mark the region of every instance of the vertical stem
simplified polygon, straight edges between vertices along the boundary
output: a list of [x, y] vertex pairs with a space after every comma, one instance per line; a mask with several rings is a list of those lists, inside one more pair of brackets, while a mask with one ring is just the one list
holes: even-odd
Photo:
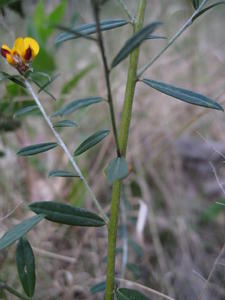
[[111, 88], [110, 79], [110, 71], [108, 65], [107, 59], [105, 54], [105, 50], [103, 40], [102, 34], [100, 26], [100, 21], [99, 10], [100, 10], [98, 2], [93, 1], [92, 3], [93, 7], [96, 24], [97, 31], [98, 37], [98, 42], [102, 58], [104, 68], [105, 78], [107, 90], [108, 101], [110, 112], [112, 126], [116, 147], [118, 157], [122, 156], [121, 155], [120, 152], [119, 141], [117, 131], [115, 116], [113, 100]]
[[[112, 196], [112, 202], [110, 214], [110, 219], [108, 227], [108, 251], [106, 285], [105, 300], [112, 300], [114, 292], [115, 262], [115, 254], [116, 244], [117, 230], [118, 214], [120, 198], [120, 190], [122, 182], [117, 180], [113, 185]], [[126, 153], [128, 137], [130, 123], [132, 111], [132, 107], [134, 95], [135, 87], [137, 80], [137, 76], [136, 76], [139, 54], [139, 49], [136, 49], [131, 53], [130, 58], [127, 81], [125, 97], [122, 114], [122, 117], [120, 131], [120, 139], [119, 137], [121, 155], [125, 157]], [[142, 28], [146, 4], [146, 0], [139, 0], [139, 3], [136, 21], [134, 24], [134, 34]]]

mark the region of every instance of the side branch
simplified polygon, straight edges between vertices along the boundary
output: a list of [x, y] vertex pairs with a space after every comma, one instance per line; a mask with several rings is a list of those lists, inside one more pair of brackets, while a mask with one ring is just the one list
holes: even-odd
[[55, 129], [50, 119], [44, 109], [42, 105], [34, 91], [31, 85], [28, 81], [29, 80], [25, 79], [25, 84], [29, 92], [35, 101], [45, 120], [49, 127], [53, 133], [57, 141], [65, 153], [72, 165], [74, 169], [82, 181], [84, 185], [95, 205], [102, 217], [106, 223], [107, 225], [109, 220], [100, 204], [96, 198], [86, 179], [83, 175], [80, 169], [73, 158], [73, 157], [61, 137]]

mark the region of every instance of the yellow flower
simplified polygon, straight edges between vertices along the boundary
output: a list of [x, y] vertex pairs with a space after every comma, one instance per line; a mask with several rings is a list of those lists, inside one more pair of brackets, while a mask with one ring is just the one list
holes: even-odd
[[1, 55], [5, 58], [7, 59], [8, 63], [15, 67], [19, 72], [23, 74], [29, 67], [29, 63], [36, 57], [39, 52], [39, 45], [36, 40], [30, 37], [26, 37], [24, 38], [20, 37], [15, 40], [13, 48], [11, 49], [6, 45], [4, 43], [1, 47]]

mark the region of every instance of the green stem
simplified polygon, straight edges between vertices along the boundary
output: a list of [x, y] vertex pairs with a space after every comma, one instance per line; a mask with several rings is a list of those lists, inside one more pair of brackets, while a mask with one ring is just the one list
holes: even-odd
[[110, 76], [110, 71], [108, 65], [107, 59], [105, 53], [105, 48], [104, 46], [102, 34], [100, 26], [100, 10], [98, 2], [92, 2], [96, 25], [98, 37], [98, 42], [100, 50], [104, 68], [105, 78], [107, 90], [107, 97], [110, 110], [110, 114], [113, 132], [114, 137], [116, 146], [117, 154], [118, 158], [119, 157], [121, 156], [120, 151], [119, 142], [116, 124], [114, 108], [112, 93], [111, 89]]
[[[118, 216], [120, 197], [120, 192], [122, 181], [117, 181], [113, 184], [112, 195], [112, 202], [110, 214], [110, 219], [108, 227], [108, 245], [106, 285], [106, 289], [105, 300], [112, 300], [114, 292], [115, 272], [115, 252], [116, 246], [117, 228]], [[130, 123], [132, 111], [132, 107], [134, 95], [135, 88], [137, 80], [136, 74], [137, 70], [139, 54], [139, 49], [136, 49], [131, 53], [130, 58], [127, 81], [125, 97], [122, 114], [122, 117], [120, 131], [120, 138], [119, 138], [121, 154], [125, 157], [126, 153], [128, 137]], [[134, 34], [142, 28], [146, 4], [146, 0], [140, 0], [139, 3], [136, 21], [134, 24]]]
[[149, 68], [167, 51], [170, 47], [181, 35], [192, 23], [193, 21], [193, 19], [199, 12], [203, 7], [205, 4], [207, 0], [203, 0], [200, 6], [199, 7], [192, 15], [183, 25], [177, 32], [169, 41], [167, 45], [152, 59], [139, 69], [137, 73], [138, 78]]

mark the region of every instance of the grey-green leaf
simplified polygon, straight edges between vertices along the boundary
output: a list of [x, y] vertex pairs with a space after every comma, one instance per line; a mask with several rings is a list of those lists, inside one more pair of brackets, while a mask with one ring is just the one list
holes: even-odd
[[124, 178], [128, 176], [129, 172], [129, 167], [127, 161], [122, 157], [116, 157], [118, 158], [114, 158], [109, 164], [105, 170], [105, 173], [109, 182], [109, 183], [113, 183], [115, 180], [119, 180]]
[[194, 8], [195, 10], [198, 9], [198, 8], [200, 4], [200, 0], [191, 0]]
[[37, 154], [48, 151], [58, 146], [58, 144], [53, 142], [49, 142], [51, 143], [42, 143], [29, 146], [25, 147], [20, 149], [16, 154], [20, 156], [28, 156]]
[[105, 281], [101, 281], [103, 282], [100, 282], [94, 285], [90, 288], [90, 291], [92, 295], [100, 292], [104, 291], [106, 286], [106, 282]]
[[38, 216], [35, 216], [24, 221], [13, 227], [7, 232], [6, 232], [0, 240], [0, 250], [1, 250], [9, 246], [22, 237], [31, 229], [36, 225], [45, 217], [43, 214], [39, 214]]
[[118, 290], [117, 288], [116, 294], [117, 300], [150, 300], [145, 295], [136, 290], [132, 289], [123, 288], [119, 288]]
[[72, 172], [61, 170], [53, 170], [49, 172], [48, 176], [51, 177], [79, 177], [78, 175]]
[[101, 130], [96, 132], [90, 136], [80, 144], [76, 150], [75, 149], [74, 155], [77, 156], [83, 153], [97, 144], [103, 140], [110, 132], [110, 130]]
[[78, 126], [76, 122], [69, 120], [62, 120], [60, 121], [59, 121], [55, 123], [54, 122], [54, 127], [57, 128], [72, 127], [76, 127]]
[[[58, 35], [55, 42], [57, 44], [59, 44], [68, 40], [79, 38], [81, 36], [76, 34], [78, 32], [82, 35], [87, 36], [93, 34], [97, 32], [96, 25], [95, 23], [89, 23], [91, 24], [86, 24], [79, 26], [75, 28], [74, 29], [74, 33], [68, 32], [64, 32]], [[104, 20], [100, 22], [100, 25], [101, 31], [105, 31], [109, 30], [126, 25], [128, 22], [127, 20], [119, 19], [113, 19], [111, 20]], [[73, 28], [68, 28], [70, 31], [73, 30]]]
[[114, 59], [112, 63], [112, 68], [116, 66], [123, 60], [135, 49], [150, 35], [162, 24], [159, 22], [155, 22], [146, 26], [139, 31], [133, 36], [128, 40], [119, 52]]
[[38, 109], [37, 105], [31, 105], [24, 107], [18, 110], [14, 113], [14, 118], [20, 117], [20, 116], [29, 114], [30, 113], [38, 110]]
[[225, 1], [217, 1], [219, 2], [210, 5], [201, 10], [192, 18], [192, 22], [198, 18], [200, 16], [205, 13], [209, 10], [219, 5], [224, 4], [225, 4]]
[[77, 110], [103, 101], [105, 100], [101, 97], [87, 97], [89, 98], [84, 98], [72, 101], [71, 103], [67, 104], [59, 110], [57, 111], [51, 115], [52, 117], [69, 115]]
[[33, 251], [29, 243], [26, 239], [22, 237], [19, 241], [16, 251], [16, 255], [17, 269], [20, 280], [24, 290], [27, 295], [27, 296], [32, 297], [34, 294], [36, 278], [35, 271], [35, 260], [34, 256]]
[[42, 202], [36, 202], [29, 205], [30, 209], [37, 214], [44, 214], [46, 219], [50, 221], [68, 225], [77, 226], [84, 226], [95, 227], [104, 226], [105, 224], [104, 220], [97, 215], [87, 210], [68, 205], [62, 203], [51, 201], [46, 201]]
[[171, 85], [156, 81], [147, 79], [144, 79], [143, 82], [154, 89], [158, 90], [162, 93], [178, 99], [185, 102], [199, 106], [203, 106], [204, 107], [223, 111], [223, 107], [219, 104], [213, 100], [207, 97], [195, 92], [181, 88], [176, 87]]

